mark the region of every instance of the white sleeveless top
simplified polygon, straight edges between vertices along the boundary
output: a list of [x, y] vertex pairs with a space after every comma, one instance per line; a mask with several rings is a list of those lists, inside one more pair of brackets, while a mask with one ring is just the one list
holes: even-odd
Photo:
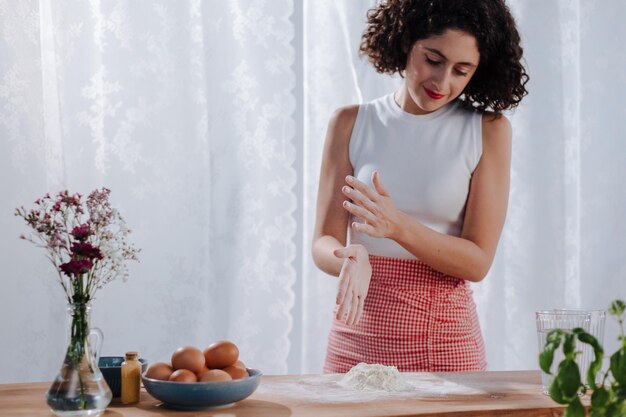
[[[411, 216], [424, 225], [438, 232], [460, 237], [471, 178], [482, 154], [482, 113], [460, 108], [458, 102], [453, 102], [431, 113], [424, 115], [416, 115], [403, 111], [395, 101], [393, 93], [370, 102], [360, 105], [349, 143], [349, 156], [356, 178], [372, 187], [371, 178], [373, 171], [378, 170], [382, 184], [389, 190], [396, 208]], [[363, 244], [371, 255], [410, 259], [416, 258], [392, 239], [373, 238], [348, 228], [348, 242], [355, 244]], [[353, 217], [352, 221], [361, 221]]]

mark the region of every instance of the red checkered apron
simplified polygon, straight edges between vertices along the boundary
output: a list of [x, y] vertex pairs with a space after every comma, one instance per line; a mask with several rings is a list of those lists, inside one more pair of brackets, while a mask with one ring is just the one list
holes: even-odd
[[335, 318], [331, 328], [324, 368], [324, 373], [344, 373], [360, 362], [392, 365], [405, 372], [419, 372], [478, 371], [486, 369], [484, 346], [471, 289], [467, 281], [442, 274], [418, 260], [370, 256], [372, 276], [360, 323], [350, 326]]

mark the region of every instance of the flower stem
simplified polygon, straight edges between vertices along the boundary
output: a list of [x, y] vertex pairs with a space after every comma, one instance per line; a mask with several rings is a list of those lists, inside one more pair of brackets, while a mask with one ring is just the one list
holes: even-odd
[[[77, 302], [73, 304], [71, 331], [71, 337], [68, 355], [72, 366], [79, 369], [84, 356], [87, 352], [85, 348], [88, 335], [88, 331], [87, 304], [83, 302]], [[78, 373], [80, 396], [80, 409], [86, 409], [87, 405], [87, 400], [86, 395], [87, 387], [80, 371]]]

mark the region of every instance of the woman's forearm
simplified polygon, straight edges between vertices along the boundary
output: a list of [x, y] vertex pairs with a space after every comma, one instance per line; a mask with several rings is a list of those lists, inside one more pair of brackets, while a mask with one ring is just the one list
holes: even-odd
[[343, 263], [343, 259], [337, 257], [333, 254], [334, 250], [345, 247], [334, 237], [327, 234], [316, 239], [313, 243], [312, 252], [314, 261], [318, 268], [330, 275], [339, 276]]
[[433, 268], [445, 274], [475, 282], [482, 280], [487, 273], [491, 265], [492, 257], [475, 243], [470, 240], [437, 232], [418, 222], [405, 213], [400, 213], [400, 222], [397, 234], [391, 238], [416, 257]]

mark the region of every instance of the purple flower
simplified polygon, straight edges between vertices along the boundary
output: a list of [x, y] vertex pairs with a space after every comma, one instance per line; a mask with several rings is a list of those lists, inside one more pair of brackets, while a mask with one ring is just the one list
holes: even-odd
[[56, 201], [52, 208], [52, 212], [60, 212], [66, 209], [70, 208], [76, 211], [76, 213], [82, 213], [82, 204], [81, 199], [82, 195], [78, 193], [73, 194], [75, 195], [70, 195], [68, 191], [66, 190], [58, 193]]
[[75, 259], [81, 258], [96, 259], [100, 260], [104, 258], [99, 248], [93, 246], [89, 243], [85, 242], [76, 242], [71, 245], [72, 258]]
[[15, 215], [24, 219], [32, 233], [20, 237], [46, 249], [49, 259], [60, 272], [59, 278], [67, 296], [68, 302], [73, 302], [77, 299], [90, 300], [96, 289], [119, 277], [126, 280], [128, 273], [124, 261], [137, 260], [138, 250], [125, 240], [130, 232], [119, 212], [111, 207], [109, 200], [110, 189], [102, 188], [92, 192], [85, 198], [77, 193], [70, 194], [66, 189], [52, 196], [48, 194], [35, 201], [35, 209], [28, 211], [23, 206], [16, 209]]
[[87, 259], [83, 259], [79, 260], [73, 260], [69, 262], [60, 265], [59, 268], [67, 275], [71, 277], [79, 275], [88, 272], [93, 266], [92, 260]]
[[85, 241], [92, 233], [89, 223], [86, 223], [79, 226], [77, 226], [73, 229], [71, 233], [74, 238], [79, 241]]

